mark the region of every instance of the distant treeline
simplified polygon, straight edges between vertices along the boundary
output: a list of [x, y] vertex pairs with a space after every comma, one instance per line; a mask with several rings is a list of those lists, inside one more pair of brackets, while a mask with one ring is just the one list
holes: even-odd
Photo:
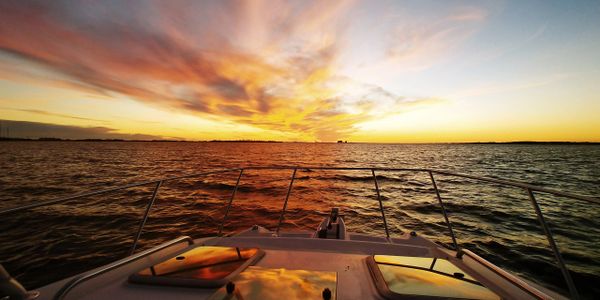
[[600, 144], [600, 142], [579, 142], [557, 141], [510, 141], [508, 142], [477, 142], [457, 143], [458, 144], [545, 144], [562, 145], [583, 144], [594, 144], [592, 145]]
[[[187, 142], [210, 143], [298, 143], [296, 142], [288, 142], [269, 140], [252, 140], [248, 139], [230, 140], [216, 140], [200, 141], [178, 140], [158, 139], [140, 140], [118, 139], [68, 139], [48, 137], [32, 138], [0, 137], [0, 141], [72, 141], [95, 142]], [[426, 143], [430, 144], [496, 144], [500, 145], [504, 144], [508, 145], [515, 144], [520, 144], [525, 145], [530, 144], [541, 145], [539, 144], [560, 145], [600, 145], [600, 142], [578, 142], [556, 141], [555, 142], [549, 141], [512, 141], [508, 142], [464, 142], [442, 143]], [[396, 144], [414, 144], [412, 143], [393, 143]], [[321, 142], [324, 143], [336, 143], [334, 142]]]
[[0, 141], [84, 141], [91, 142], [89, 141], [98, 142], [186, 142], [183, 140], [161, 140], [157, 139], [153, 140], [138, 140], [116, 139], [68, 139], [48, 137], [34, 138], [16, 138], [0, 137]]
[[256, 143], [283, 143], [283, 141], [264, 140], [247, 140], [244, 139], [240, 140], [211, 140], [208, 142], [226, 142], [245, 143], [249, 143], [247, 142]]
[[142, 140], [115, 139], [67, 139], [50, 137], [32, 138], [24, 138], [4, 137], [0, 137], [0, 141], [74, 141], [97, 142], [224, 142], [247, 143], [283, 143], [282, 141], [260, 140], [221, 140], [199, 141], [175, 140], [160, 139]]

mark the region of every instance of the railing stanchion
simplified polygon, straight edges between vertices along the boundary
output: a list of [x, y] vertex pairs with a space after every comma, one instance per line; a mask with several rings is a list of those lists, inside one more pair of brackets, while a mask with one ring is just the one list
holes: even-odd
[[288, 188], [285, 200], [279, 219], [276, 231], [276, 235], [279, 236], [280, 227], [282, 223], [287, 206], [288, 201], [292, 188], [295, 179], [296, 171], [297, 173], [297, 168], [294, 168], [290, 183]]
[[242, 168], [237, 179], [236, 184], [232, 192], [231, 196], [229, 200], [228, 205], [219, 229], [218, 236], [221, 236], [223, 231], [225, 222], [227, 218], [233, 201], [239, 186], [240, 181], [244, 171], [244, 168]]
[[530, 200], [534, 208], [540, 223], [549, 243], [551, 247], [556, 260], [559, 267], [567, 284], [572, 299], [580, 299], [576, 288], [568, 270], [561, 254], [552, 235], [551, 231], [544, 218], [540, 207], [531, 189], [526, 189]]
[[158, 181], [156, 185], [151, 198], [147, 206], [142, 220], [141, 221], [135, 238], [131, 249], [129, 253], [129, 255], [133, 255], [134, 252], [136, 248], [144, 226], [148, 218], [149, 213], [153, 205], [158, 194], [158, 192], [163, 182], [164, 181]]
[[387, 240], [390, 241], [390, 237], [386, 219], [384, 211], [384, 209], [381, 198], [380, 193], [378, 182], [375, 173], [374, 169], [371, 169], [372, 175], [374, 180], [377, 196], [377, 200], [378, 200], [382, 216], [385, 231]]
[[459, 255], [460, 249], [457, 242], [455, 235], [453, 231], [451, 223], [450, 223], [448, 215], [444, 205], [435, 180], [432, 172], [428, 171], [433, 186], [440, 206], [447, 226], [455, 249], [453, 249], [457, 251], [457, 255]]

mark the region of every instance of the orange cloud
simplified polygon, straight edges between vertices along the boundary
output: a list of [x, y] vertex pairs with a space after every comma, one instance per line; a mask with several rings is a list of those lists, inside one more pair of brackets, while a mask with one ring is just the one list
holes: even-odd
[[[107, 95], [118, 93], [142, 102], [187, 112], [206, 118], [232, 121], [272, 130], [297, 133], [300, 139], [333, 140], [353, 132], [355, 124], [400, 111], [417, 102], [430, 100], [399, 97], [377, 86], [362, 84], [336, 74], [347, 21], [343, 16], [353, 5], [347, 1], [325, 1], [292, 3], [281, 1], [260, 1], [203, 3], [164, 2], [122, 3], [117, 6], [100, 2], [65, 3], [54, 1], [36, 3], [0, 2], [0, 59], [24, 61], [46, 71], [39, 73], [26, 68], [18, 68], [21, 74], [0, 71], [1, 76], [12, 78], [24, 77]], [[473, 12], [464, 17], [472, 20]]]

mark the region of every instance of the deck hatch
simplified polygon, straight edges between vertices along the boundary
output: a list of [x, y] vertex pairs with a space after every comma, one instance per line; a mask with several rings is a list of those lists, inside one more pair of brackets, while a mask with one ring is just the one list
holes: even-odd
[[221, 246], [200, 246], [179, 254], [164, 261], [142, 270], [130, 276], [130, 281], [137, 283], [171, 285], [207, 287], [214, 287], [221, 286], [227, 282], [230, 278], [236, 275], [264, 255], [263, 251], [257, 248], [219, 247]]
[[456, 299], [499, 299], [501, 298], [451, 262], [445, 259], [437, 258], [377, 255], [368, 258], [368, 264], [379, 291], [388, 299], [399, 299], [407, 296], [418, 297], [436, 297]]
[[277, 300], [284, 299], [288, 300], [301, 299], [323, 299], [323, 290], [328, 289], [331, 294], [331, 299], [336, 299], [337, 295], [337, 272], [301, 270], [291, 270], [282, 268], [276, 269], [266, 268], [255, 266], [250, 266], [231, 281], [236, 285], [229, 295], [225, 286], [216, 291], [209, 299], [212, 300], [233, 299], [256, 300]]

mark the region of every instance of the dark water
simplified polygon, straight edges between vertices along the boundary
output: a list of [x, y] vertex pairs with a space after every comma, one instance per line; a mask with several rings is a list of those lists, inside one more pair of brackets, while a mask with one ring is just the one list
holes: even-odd
[[[112, 142], [0, 142], [0, 208], [38, 202], [93, 189], [101, 189], [120, 184], [221, 168], [254, 165], [291, 165], [417, 168], [430, 168], [517, 180], [583, 195], [596, 196], [600, 193], [600, 145], [406, 145], [281, 143], [162, 143]], [[0, 262], [16, 277], [30, 289], [111, 261], [127, 255], [140, 219], [152, 191], [152, 185], [35, 209], [22, 213], [2, 217], [0, 224]], [[526, 194], [520, 189], [477, 183], [459, 178], [438, 176], [437, 180], [460, 244], [499, 265], [553, 289], [566, 289]], [[371, 174], [367, 171], [298, 171], [283, 229], [313, 229], [332, 206], [340, 206], [351, 231], [380, 235], [384, 232]], [[199, 177], [164, 183], [139, 243], [142, 249], [181, 235], [196, 237], [216, 234], [225, 206], [238, 174], [230, 173]], [[568, 199], [539, 194], [538, 199], [580, 291], [587, 299], [600, 294], [600, 207]], [[413, 230], [444, 245], [450, 245], [444, 221], [427, 173], [383, 172], [378, 176], [391, 234], [396, 235]], [[248, 171], [244, 175], [225, 230], [230, 233], [257, 223], [273, 230], [276, 225], [292, 171]]]

